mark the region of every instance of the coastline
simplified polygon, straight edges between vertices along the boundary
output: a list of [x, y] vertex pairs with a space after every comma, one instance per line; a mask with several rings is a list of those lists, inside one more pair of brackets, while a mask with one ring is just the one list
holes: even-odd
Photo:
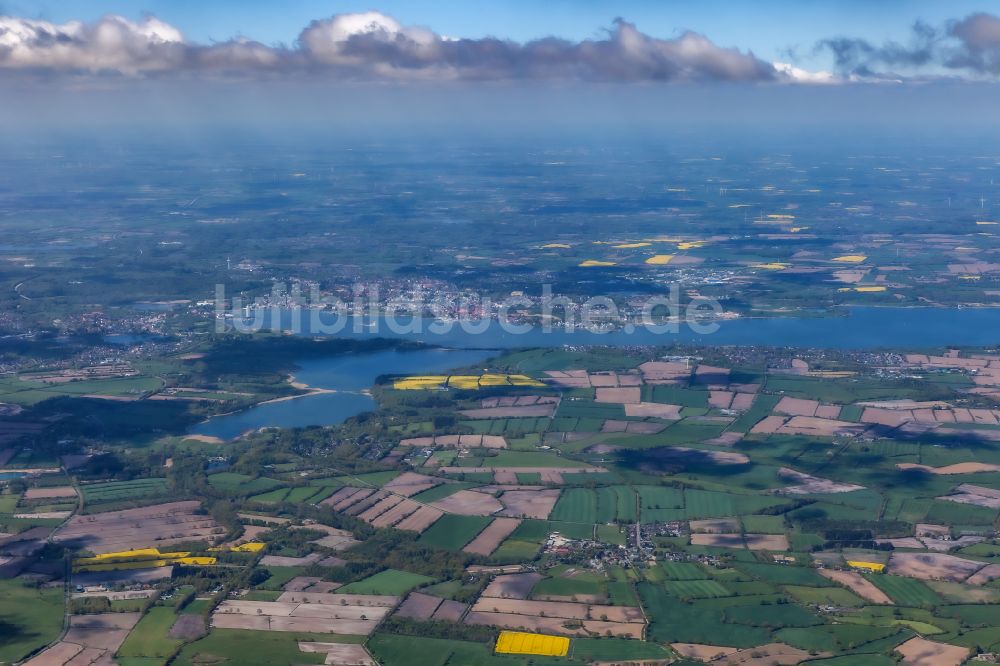
[[[328, 389], [310, 386], [302, 382], [297, 381], [292, 373], [287, 376], [288, 383], [294, 388], [305, 391], [299, 394], [274, 398], [259, 402], [254, 403], [242, 409], [235, 410], [228, 412], [212, 415], [198, 423], [201, 424], [208, 423], [217, 418], [245, 412], [258, 406], [268, 404], [283, 402], [318, 395], [339, 393], [334, 389]], [[211, 438], [214, 443], [215, 440], [224, 441], [212, 436], [200, 435], [191, 435], [186, 437], [190, 439], [199, 438]], [[199, 441], [210, 441], [207, 439]]]
[[253, 406], [283, 402], [316, 395], [338, 393], [337, 389], [328, 389], [316, 387], [312, 387], [304, 383], [295, 380], [294, 376], [290, 374], [288, 377], [289, 384], [294, 388], [305, 391], [306, 392], [300, 394], [280, 397], [271, 399], [257, 403]]

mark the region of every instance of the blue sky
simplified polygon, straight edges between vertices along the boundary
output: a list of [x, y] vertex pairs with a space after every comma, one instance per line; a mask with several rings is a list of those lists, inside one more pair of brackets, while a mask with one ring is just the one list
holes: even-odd
[[890, 39], [907, 42], [911, 25], [918, 19], [934, 25], [978, 11], [996, 10], [996, 4], [963, 0], [827, 0], [633, 0], [369, 0], [365, 2], [301, 0], [0, 0], [0, 10], [6, 14], [62, 22], [75, 19], [92, 20], [111, 12], [135, 19], [149, 12], [181, 29], [188, 39], [199, 42], [221, 41], [240, 35], [267, 43], [291, 43], [310, 21], [339, 13], [375, 10], [392, 15], [405, 24], [426, 26], [443, 35], [466, 37], [497, 36], [521, 41], [552, 35], [575, 40], [595, 36], [617, 16], [621, 16], [649, 35], [669, 37], [686, 28], [703, 33], [719, 45], [752, 50], [757, 56], [772, 61], [787, 61], [787, 49], [796, 48], [804, 65], [823, 67], [829, 55], [811, 56], [812, 45], [822, 38], [845, 35], [881, 42]]

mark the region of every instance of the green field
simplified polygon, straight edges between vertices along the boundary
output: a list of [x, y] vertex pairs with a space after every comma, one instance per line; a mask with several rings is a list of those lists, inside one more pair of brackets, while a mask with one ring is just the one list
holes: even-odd
[[56, 640], [62, 631], [64, 606], [63, 589], [59, 587], [37, 589], [22, 578], [0, 580], [0, 663], [14, 663], [29, 653]]
[[284, 501], [292, 503], [304, 503], [315, 495], [317, 494], [316, 488], [308, 486], [294, 487], [290, 490]]
[[474, 516], [464, 516], [452, 514], [446, 514], [438, 520], [419, 537], [418, 542], [424, 545], [451, 550], [459, 550], [468, 543], [492, 521], [490, 517]]
[[786, 530], [783, 517], [779, 516], [763, 515], [745, 515], [740, 518], [745, 532], [750, 533], [777, 534], [784, 534]]
[[692, 489], [686, 489], [684, 493], [686, 516], [690, 519], [727, 517], [738, 515], [751, 514], [765, 508], [786, 503], [781, 499], [756, 495], [738, 495], [730, 493]]
[[716, 581], [712, 580], [673, 580], [663, 583], [668, 592], [682, 599], [694, 599], [717, 598], [732, 596], [732, 592]]
[[415, 587], [431, 582], [433, 579], [427, 576], [391, 569], [387, 569], [383, 571], [356, 582], [350, 583], [338, 589], [338, 593], [388, 595], [401, 596]]
[[582, 488], [570, 488], [562, 492], [551, 514], [549, 519], [568, 522], [593, 523], [597, 521], [597, 495], [594, 490]]
[[776, 629], [784, 627], [806, 627], [816, 625], [821, 623], [820, 619], [800, 606], [793, 604], [774, 604], [765, 606], [751, 605], [735, 606], [724, 610], [725, 621], [737, 623]]
[[622, 522], [636, 522], [638, 519], [638, 511], [637, 496], [635, 490], [629, 486], [613, 486], [616, 498], [616, 515], [618, 520]]
[[776, 585], [797, 585], [813, 587], [832, 587], [833, 583], [819, 574], [812, 567], [788, 565], [751, 563], [738, 563], [735, 567], [751, 576]]
[[571, 597], [575, 595], [592, 595], [605, 596], [605, 585], [599, 581], [576, 578], [555, 577], [542, 579], [532, 589], [531, 594], [532, 598], [539, 598], [543, 596], [562, 596]]
[[501, 562], [526, 562], [532, 560], [537, 554], [541, 547], [539, 542], [516, 539], [511, 537], [505, 540], [491, 555], [491, 559]]
[[564, 458], [553, 453], [545, 452], [533, 452], [501, 450], [494, 456], [487, 456], [482, 459], [482, 464], [473, 466], [494, 467], [542, 467], [571, 468], [586, 467], [587, 465], [581, 462]]
[[145, 478], [128, 481], [121, 481], [81, 485], [81, 489], [85, 503], [110, 502], [159, 496], [167, 493], [166, 478]]
[[889, 575], [864, 575], [868, 579], [897, 603], [904, 606], [931, 606], [941, 603], [941, 598], [922, 582], [914, 579]]
[[654, 643], [633, 640], [609, 638], [576, 638], [571, 641], [571, 647], [569, 657], [582, 660], [615, 662], [629, 660], [652, 660], [669, 658], [669, 654], [666, 649]]
[[281, 485], [280, 481], [264, 477], [253, 477], [232, 472], [222, 472], [207, 476], [210, 485], [219, 491], [229, 494], [252, 494], [265, 492]]
[[271, 504], [285, 501], [291, 489], [283, 487], [248, 497], [249, 501]]
[[661, 643], [685, 642], [732, 646], [746, 648], [764, 644], [771, 641], [770, 633], [760, 628], [724, 622], [721, 609], [714, 602], [733, 603], [733, 598], [688, 602], [684, 602], [666, 592], [661, 586], [651, 583], [638, 583], [638, 589], [650, 623], [648, 631], [649, 639]]
[[303, 653], [298, 648], [298, 641], [347, 642], [348, 637], [325, 634], [314, 634], [226, 629], [212, 629], [208, 635], [184, 647], [176, 659], [170, 663], [180, 666], [203, 666], [207, 664], [228, 664], [244, 666], [274, 666], [278, 664], [322, 664], [326, 656], [321, 653]]
[[625, 417], [624, 408], [621, 404], [599, 403], [589, 400], [562, 400], [556, 413], [556, 418], [576, 418], [611, 419], [621, 419]]
[[139, 397], [148, 392], [157, 390], [163, 386], [163, 381], [154, 377], [131, 377], [83, 380], [61, 383], [45, 383], [31, 380], [30, 374], [18, 378], [6, 378], [0, 381], [0, 401], [30, 406], [50, 398], [65, 396], [77, 397], [90, 394], [123, 397]]
[[258, 586], [267, 590], [280, 590], [285, 583], [297, 576], [303, 575], [306, 568], [302, 567], [269, 566], [265, 568], [271, 576]]
[[703, 567], [693, 563], [686, 562], [665, 561], [659, 564], [667, 579], [679, 581], [692, 580], [702, 580], [710, 578], [707, 572]]
[[522, 666], [526, 660], [514, 657], [502, 657], [493, 655], [492, 645], [473, 642], [376, 633], [368, 643], [368, 648], [382, 666], [481, 666]]
[[708, 407], [709, 392], [705, 390], [694, 390], [672, 385], [659, 385], [652, 387], [652, 401], [660, 403], [679, 405], [683, 407]]
[[21, 497], [20, 493], [3, 492], [0, 496], [0, 514], [9, 514], [14, 513]]
[[900, 627], [877, 627], [861, 625], [840, 624], [809, 627], [790, 627], [778, 629], [775, 633], [777, 639], [804, 650], [826, 651], [835, 653], [862, 648], [867, 644], [896, 634], [900, 631]]
[[770, 414], [773, 408], [780, 400], [780, 396], [775, 395], [759, 394], [752, 403], [751, 408], [733, 422], [730, 427], [730, 431], [745, 433], [749, 432], [752, 427], [762, 419]]
[[[249, 501], [264, 503], [274, 503], [285, 502], [299, 504], [306, 503], [315, 504], [332, 494], [340, 486], [323, 486], [318, 488], [314, 486], [301, 486], [292, 488], [278, 488], [248, 497]], [[263, 478], [256, 481], [264, 481]]]
[[605, 486], [594, 489], [596, 500], [596, 507], [595, 522], [607, 524], [615, 521], [618, 516], [618, 495], [615, 487]]
[[876, 654], [859, 653], [845, 656], [835, 657], [827, 659], [822, 658], [814, 659], [804, 663], [810, 666], [895, 666], [896, 660], [891, 657], [880, 654]]
[[657, 486], [638, 486], [634, 489], [639, 493], [640, 515], [643, 523], [661, 521], [679, 520], [683, 518], [684, 494], [681, 489]]
[[176, 615], [173, 608], [160, 606], [154, 606], [147, 612], [129, 634], [117, 653], [121, 657], [166, 657], [171, 655], [176, 647], [184, 641], [168, 637], [168, 632], [176, 619]]
[[614, 605], [631, 606], [638, 606], [640, 603], [632, 583], [626, 582], [616, 582], [607, 583], [608, 594], [610, 603]]
[[342, 476], [334, 477], [328, 481], [345, 486], [360, 487], [371, 487], [375, 486], [380, 487], [397, 477], [400, 473], [397, 469], [396, 470], [383, 471], [360, 474], [352, 476]]
[[848, 590], [840, 587], [829, 587], [819, 588], [807, 586], [787, 585], [782, 589], [794, 599], [804, 604], [829, 605], [847, 607], [862, 607], [867, 602]]
[[859, 405], [846, 405], [842, 408], [839, 416], [840, 420], [859, 422], [865, 408]]
[[625, 545], [627, 538], [626, 530], [614, 524], [607, 525], [603, 524], [598, 524], [595, 531], [597, 540], [605, 543], [609, 543], [617, 545]]

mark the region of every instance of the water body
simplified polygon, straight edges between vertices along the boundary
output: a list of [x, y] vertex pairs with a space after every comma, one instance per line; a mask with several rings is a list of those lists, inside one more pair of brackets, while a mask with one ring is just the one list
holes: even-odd
[[315, 388], [329, 389], [337, 392], [312, 395], [294, 399], [261, 404], [244, 411], [216, 417], [193, 427], [191, 433], [231, 439], [247, 431], [265, 427], [302, 427], [314, 425], [335, 425], [350, 417], [375, 408], [375, 401], [363, 392], [371, 387], [379, 375], [439, 373], [458, 367], [477, 364], [496, 353], [486, 350], [459, 350], [429, 349], [409, 351], [391, 350], [301, 361], [295, 375], [296, 380]]
[[[356, 328], [350, 319], [340, 331], [325, 333], [339, 337], [361, 339], [382, 337], [404, 339], [449, 347], [455, 350], [388, 351], [302, 362], [296, 379], [309, 385], [339, 391], [281, 402], [263, 404], [236, 414], [214, 418], [195, 427], [192, 432], [229, 439], [249, 430], [267, 426], [296, 427], [337, 424], [349, 417], [374, 408], [374, 401], [363, 393], [379, 375], [434, 373], [479, 362], [496, 353], [489, 350], [523, 347], [549, 347], [567, 345], [662, 345], [676, 342], [721, 345], [759, 345], [851, 349], [944, 347], [949, 346], [990, 346], [1000, 344], [1000, 308], [963, 309], [858, 307], [844, 310], [843, 316], [820, 316], [805, 318], [745, 318], [720, 322], [715, 333], [698, 333], [681, 324], [677, 333], [657, 333], [640, 327], [633, 332], [543, 331], [537, 328], [521, 335], [506, 331], [496, 322], [484, 322], [482, 332], [470, 332], [455, 323], [448, 332], [436, 333], [429, 330], [433, 322], [399, 318], [395, 330], [386, 319]], [[315, 335], [321, 331], [309, 329], [310, 312], [303, 315], [304, 334]], [[282, 312], [282, 329], [291, 330], [291, 312]], [[328, 326], [336, 318], [324, 312], [322, 319]]]
[[[567, 345], [600, 345], [621, 346], [690, 343], [713, 345], [763, 345], [847, 349], [905, 348], [909, 349], [950, 346], [990, 346], [1000, 344], [1000, 308], [967, 308], [961, 309], [925, 308], [848, 307], [834, 315], [806, 317], [743, 318], [718, 322], [718, 331], [700, 334], [682, 323], [677, 332], [654, 332], [641, 327], [631, 332], [619, 331], [596, 333], [583, 330], [546, 332], [536, 327], [523, 334], [508, 333], [496, 322], [482, 322], [483, 332], [469, 332], [455, 322], [447, 332], [436, 333], [429, 330], [434, 321], [399, 317], [395, 329], [386, 318], [355, 327], [354, 320], [346, 318], [342, 330], [327, 332], [309, 326], [311, 313], [307, 311], [302, 314], [303, 334], [325, 334], [347, 338], [398, 338], [457, 348], [484, 348], [547, 347]], [[282, 330], [293, 330], [291, 312], [282, 312], [280, 316]], [[337, 320], [332, 313], [319, 313], [321, 322], [330, 325]]]

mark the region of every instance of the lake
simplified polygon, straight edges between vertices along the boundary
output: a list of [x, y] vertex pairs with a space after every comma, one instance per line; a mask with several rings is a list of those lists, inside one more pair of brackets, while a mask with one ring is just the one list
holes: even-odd
[[375, 408], [375, 401], [363, 391], [369, 389], [379, 375], [392, 373], [407, 374], [440, 373], [454, 368], [478, 363], [496, 354], [486, 350], [461, 350], [427, 349], [409, 351], [391, 350], [300, 361], [294, 379], [311, 387], [334, 390], [338, 392], [311, 395], [285, 401], [264, 403], [243, 411], [212, 418], [191, 428], [190, 433], [231, 439], [247, 431], [267, 427], [303, 427], [313, 425], [331, 425], [339, 423], [350, 417]]
[[[394, 373], [403, 374], [436, 373], [485, 360], [500, 349], [573, 345], [602, 345], [621, 346], [684, 343], [724, 345], [760, 345], [852, 349], [882, 348], [909, 349], [949, 346], [990, 346], [1000, 343], [1000, 308], [968, 308], [964, 309], [855, 307], [843, 310], [843, 316], [744, 318], [719, 322], [719, 331], [701, 335], [681, 324], [679, 332], [660, 334], [641, 328], [633, 332], [617, 331], [604, 333], [533, 330], [524, 334], [507, 333], [497, 322], [486, 322], [482, 332], [470, 332], [455, 324], [442, 335], [428, 331], [433, 321], [398, 318], [402, 325], [393, 328], [385, 318], [355, 329], [352, 320], [334, 336], [358, 339], [382, 337], [412, 340], [449, 347], [454, 350], [387, 351], [303, 362], [295, 378], [311, 386], [337, 390], [337, 394], [322, 394], [281, 402], [263, 404], [239, 413], [218, 417], [195, 427], [191, 432], [229, 439], [245, 431], [266, 426], [294, 427], [335, 424], [375, 407], [373, 399], [361, 392], [371, 386], [378, 375]], [[303, 313], [302, 320], [307, 326], [301, 333], [315, 335], [321, 331], [309, 330], [310, 312]], [[281, 312], [282, 328], [290, 329], [291, 313]], [[325, 312], [320, 320], [329, 325], [335, 317]]]
[[[714, 333], [698, 334], [682, 323], [677, 333], [657, 333], [641, 327], [633, 332], [617, 331], [598, 333], [583, 330], [546, 332], [537, 327], [524, 334], [506, 332], [498, 322], [483, 322], [483, 332], [468, 332], [455, 322], [449, 331], [440, 334], [429, 331], [434, 321], [399, 317], [400, 326], [392, 327], [389, 319], [382, 317], [355, 327], [353, 318], [345, 317], [346, 325], [336, 333], [327, 333], [310, 324], [311, 312], [302, 313], [303, 335], [323, 335], [359, 339], [382, 337], [404, 339], [455, 348], [479, 348], [546, 347], [568, 345], [601, 345], [620, 346], [686, 343], [713, 345], [758, 345], [848, 349], [905, 348], [911, 349], [949, 346], [989, 346], [1000, 344], [1000, 308], [974, 308], [952, 309], [925, 307], [903, 308], [875, 307], [853, 307], [839, 310], [832, 314], [817, 311], [814, 316], [802, 317], [742, 318], [717, 322], [720, 328]], [[292, 330], [290, 312], [284, 310], [280, 314], [281, 330]], [[331, 313], [319, 313], [321, 322], [329, 326], [337, 317]], [[264, 327], [270, 327], [270, 313], [264, 312]]]

